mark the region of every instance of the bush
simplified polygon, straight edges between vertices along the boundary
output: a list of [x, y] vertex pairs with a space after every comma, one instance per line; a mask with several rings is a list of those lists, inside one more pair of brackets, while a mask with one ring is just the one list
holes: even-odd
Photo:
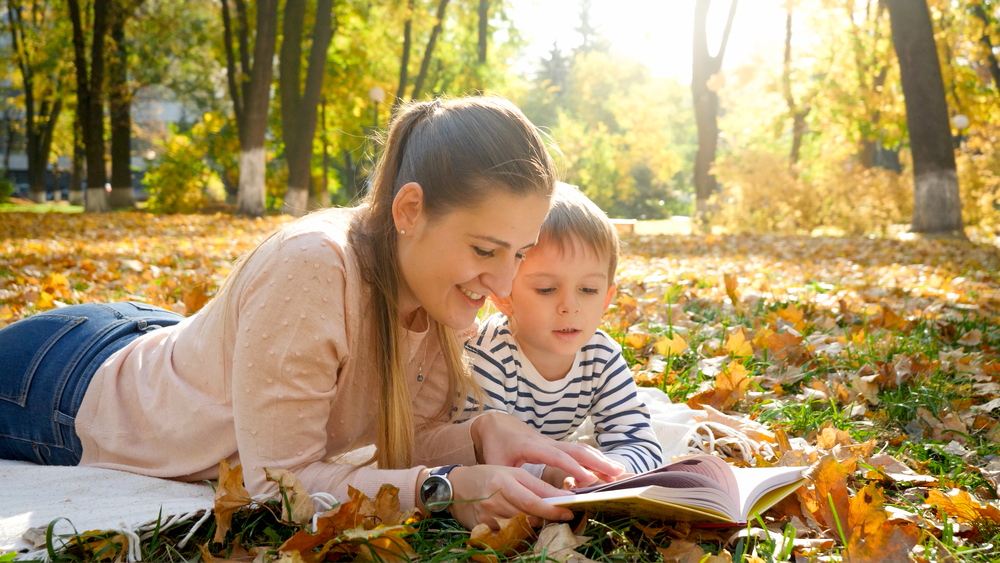
[[[205, 162], [206, 148], [200, 144], [192, 142], [191, 137], [186, 135], [174, 134], [170, 140], [162, 144], [162, 155], [147, 173], [145, 179], [150, 196], [147, 207], [151, 211], [161, 213], [195, 213], [212, 202], [224, 200], [225, 194], [221, 181], [216, 174]], [[205, 132], [200, 123], [192, 129], [192, 136], [203, 137]]]
[[8, 178], [4, 177], [0, 177], [0, 203], [6, 202], [9, 197], [13, 194], [16, 188], [15, 184]]

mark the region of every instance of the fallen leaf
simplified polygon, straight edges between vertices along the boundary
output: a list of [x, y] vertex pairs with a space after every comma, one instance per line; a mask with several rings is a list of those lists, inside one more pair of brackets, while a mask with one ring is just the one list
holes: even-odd
[[[487, 524], [480, 524], [474, 527], [466, 544], [470, 547], [478, 549], [488, 549], [500, 555], [508, 556], [526, 550], [530, 545], [529, 539], [534, 537], [534, 531], [528, 523], [527, 515], [523, 513], [509, 519], [496, 519], [500, 529], [493, 531]], [[484, 557], [490, 561], [497, 561], [494, 555], [488, 555]]]
[[654, 344], [654, 349], [656, 353], [665, 356], [669, 356], [670, 354], [679, 355], [689, 348], [687, 343], [678, 333], [674, 332], [672, 336], [666, 336], [657, 340]]
[[730, 334], [723, 348], [730, 354], [735, 357], [745, 357], [753, 355], [753, 350], [751, 344], [747, 341], [742, 329], [739, 329]]
[[221, 460], [218, 484], [215, 492], [214, 505], [216, 524], [216, 529], [213, 541], [217, 543], [224, 541], [226, 535], [230, 529], [233, 514], [241, 508], [253, 502], [251, 496], [243, 485], [242, 466], [238, 465], [231, 468], [228, 460]]
[[577, 547], [586, 545], [590, 538], [585, 536], [576, 536], [567, 524], [550, 524], [544, 527], [539, 533], [532, 552], [537, 555], [545, 554], [546, 558], [565, 563], [597, 563], [576, 551]]
[[307, 491], [297, 477], [290, 471], [280, 468], [264, 468], [267, 480], [278, 484], [282, 510], [281, 519], [303, 525], [310, 522], [315, 513], [315, 509]]

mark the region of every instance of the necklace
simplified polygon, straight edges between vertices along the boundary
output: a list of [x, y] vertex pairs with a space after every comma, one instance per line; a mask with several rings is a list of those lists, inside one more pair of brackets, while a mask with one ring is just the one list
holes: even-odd
[[427, 336], [425, 335], [421, 342], [421, 346], [423, 349], [423, 355], [421, 360], [418, 366], [418, 371], [417, 382], [423, 382], [422, 368], [423, 364], [426, 360], [427, 352], [427, 347], [426, 342]]

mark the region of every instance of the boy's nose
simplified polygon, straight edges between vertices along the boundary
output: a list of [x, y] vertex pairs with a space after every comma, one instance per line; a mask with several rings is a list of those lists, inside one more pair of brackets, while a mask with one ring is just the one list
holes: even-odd
[[561, 300], [559, 311], [563, 314], [569, 314], [578, 312], [579, 308], [576, 300], [571, 298], [572, 297], [568, 297]]

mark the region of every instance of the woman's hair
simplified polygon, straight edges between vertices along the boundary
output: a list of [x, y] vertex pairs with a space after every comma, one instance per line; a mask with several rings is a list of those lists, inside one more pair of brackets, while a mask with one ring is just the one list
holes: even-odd
[[[536, 129], [514, 105], [499, 97], [471, 97], [405, 104], [399, 108], [390, 123], [386, 142], [359, 214], [349, 230], [348, 239], [360, 261], [362, 278], [371, 286], [370, 321], [379, 389], [378, 412], [377, 462], [382, 469], [410, 467], [414, 438], [411, 396], [405, 376], [400, 341], [403, 329], [399, 305], [400, 275], [397, 252], [397, 234], [391, 208], [396, 194], [406, 183], [417, 182], [423, 190], [423, 209], [431, 222], [456, 209], [475, 207], [496, 191], [519, 196], [535, 195], [551, 197], [556, 179], [555, 168]], [[454, 402], [443, 405], [439, 417], [450, 413], [456, 405], [461, 412], [466, 397], [474, 393], [475, 385], [466, 370], [461, 343], [454, 330], [436, 322], [449, 376], [449, 396]]]

